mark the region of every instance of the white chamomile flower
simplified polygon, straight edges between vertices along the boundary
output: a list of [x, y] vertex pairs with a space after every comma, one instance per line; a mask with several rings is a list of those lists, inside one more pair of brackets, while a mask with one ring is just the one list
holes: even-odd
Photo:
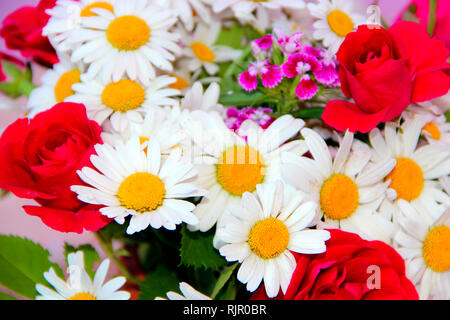
[[[171, 291], [167, 293], [167, 296], [168, 300], [193, 300], [199, 301], [200, 300], [212, 300], [211, 298], [201, 293], [185, 282], [181, 282], [179, 285], [180, 290], [182, 294], [177, 293]], [[167, 300], [167, 299], [162, 298], [160, 297], [156, 297], [155, 300]]]
[[55, 291], [41, 284], [36, 284], [36, 289], [40, 295], [36, 297], [36, 300], [128, 300], [130, 297], [130, 293], [123, 291], [117, 291], [126, 283], [126, 278], [122, 276], [117, 277], [105, 283], [104, 283], [108, 270], [110, 261], [107, 259], [103, 261], [97, 269], [93, 281], [85, 270], [84, 257], [82, 250], [68, 255], [68, 266], [69, 278], [65, 281], [59, 278], [53, 268], [44, 273], [44, 278], [54, 287]]
[[92, 187], [78, 186], [72, 186], [71, 190], [77, 193], [80, 200], [92, 204], [104, 205], [106, 207], [100, 209], [101, 213], [121, 224], [125, 223], [125, 217], [132, 215], [126, 233], [131, 234], [146, 229], [149, 225], [157, 229], [163, 227], [169, 230], [174, 230], [178, 224], [183, 222], [194, 225], [199, 221], [192, 212], [196, 205], [183, 199], [194, 197], [203, 196], [204, 192], [191, 183], [196, 174], [193, 165], [179, 161], [182, 153], [179, 149], [173, 150], [168, 157], [162, 157], [158, 139], [150, 138], [146, 151], [141, 144], [138, 136], [130, 138], [125, 144], [118, 144], [114, 148], [108, 144], [96, 145], [95, 149], [98, 155], [91, 156], [91, 162], [98, 171], [86, 167], [77, 172], [81, 179]]
[[160, 145], [162, 155], [169, 155], [174, 148], [182, 147], [187, 144], [188, 137], [184, 130], [181, 126], [177, 118], [173, 116], [171, 110], [158, 107], [154, 107], [147, 110], [143, 121], [138, 123], [136, 122], [131, 122], [127, 129], [121, 132], [113, 131], [112, 133], [103, 131], [102, 136], [102, 140], [114, 146], [120, 143], [124, 143], [133, 136], [138, 136], [140, 140], [141, 144], [144, 149], [148, 148], [150, 138], [157, 139]]
[[394, 218], [395, 223], [400, 227], [396, 234], [394, 239], [397, 246], [397, 250], [404, 259], [406, 267], [406, 275], [416, 286], [420, 298], [425, 300], [429, 299], [450, 300], [450, 209], [435, 220], [430, 219], [428, 215], [416, 211], [411, 204], [403, 200], [399, 200], [398, 203], [400, 209]]
[[392, 171], [384, 180], [391, 180], [387, 195], [379, 210], [390, 218], [397, 210], [397, 199], [407, 200], [419, 213], [426, 213], [435, 218], [441, 215], [450, 205], [450, 197], [442, 189], [439, 182], [434, 180], [450, 174], [450, 148], [446, 145], [436, 143], [423, 145], [418, 147], [421, 131], [429, 119], [421, 116], [416, 116], [407, 120], [400, 126], [391, 122], [386, 124], [383, 133], [377, 128], [370, 132], [369, 139], [374, 151], [374, 158], [382, 160], [395, 159], [397, 164]]
[[81, 27], [81, 19], [84, 17], [91, 17], [97, 14], [90, 9], [104, 9], [113, 12], [115, 0], [81, 0], [77, 1], [69, 0], [58, 0], [53, 8], [47, 9], [46, 12], [50, 17], [49, 21], [42, 31], [43, 36], [47, 36], [54, 47], [60, 52], [64, 52], [75, 49], [74, 43], [68, 43], [67, 39], [71, 39], [73, 31]]
[[199, 23], [192, 34], [185, 32], [180, 28], [180, 33], [182, 34], [183, 50], [183, 54], [189, 61], [187, 66], [190, 71], [193, 72], [203, 67], [210, 76], [215, 75], [219, 70], [217, 63], [236, 60], [241, 54], [241, 50], [237, 50], [227, 46], [219, 45], [215, 45], [222, 27], [220, 21], [215, 21], [208, 25], [203, 23]]
[[198, 17], [205, 23], [209, 24], [212, 20], [212, 18], [209, 6], [207, 6], [205, 0], [159, 0], [155, 1], [162, 7], [172, 9], [179, 18], [185, 27], [188, 31], [192, 31], [197, 17]]
[[318, 18], [318, 21], [314, 22], [313, 26], [315, 29], [313, 36], [315, 40], [321, 40], [325, 47], [329, 48], [332, 52], [336, 53], [347, 35], [356, 29], [357, 27], [365, 22], [364, 16], [360, 15], [353, 7], [352, 1], [344, 0], [318, 0], [318, 4], [310, 3], [308, 4], [308, 8], [312, 16]]
[[178, 45], [179, 35], [169, 31], [170, 27], [177, 21], [170, 10], [166, 10], [148, 1], [136, 0], [116, 1], [113, 6], [113, 13], [105, 9], [96, 8], [90, 10], [97, 14], [96, 16], [81, 18], [81, 27], [73, 31], [68, 41], [77, 45], [70, 58], [75, 62], [80, 61], [90, 64], [86, 74], [91, 78], [98, 78], [105, 81], [109, 80], [118, 81], [126, 74], [132, 80], [138, 79], [146, 85], [156, 77], [155, 67], [161, 70], [171, 72], [173, 67], [171, 62], [175, 60], [175, 55], [181, 54], [181, 49]]
[[[304, 121], [300, 119], [295, 119], [288, 114], [274, 121], [265, 131], [254, 122], [248, 119], [241, 127], [240, 135], [229, 129], [220, 115], [214, 112], [196, 111], [191, 113], [191, 121], [185, 121], [186, 129], [193, 142], [193, 148], [196, 152], [192, 157], [199, 172], [197, 183], [204, 189], [208, 190], [208, 195], [203, 198], [194, 211], [199, 220], [199, 224], [191, 228], [203, 231], [207, 231], [215, 225], [221, 218], [228, 204], [239, 201], [245, 192], [254, 192], [257, 185], [281, 179], [280, 165], [282, 153], [290, 151], [295, 152], [300, 150], [303, 146], [300, 140], [286, 143], [289, 139], [293, 138], [304, 125]], [[247, 141], [242, 137], [247, 136]]]
[[285, 294], [296, 266], [296, 261], [291, 251], [304, 254], [319, 254], [326, 251], [325, 241], [330, 240], [330, 233], [325, 230], [311, 230], [307, 229], [316, 216], [316, 203], [312, 201], [305, 202], [301, 193], [291, 188], [291, 192], [283, 191], [283, 184], [279, 181], [275, 183], [268, 183], [264, 185], [256, 185], [256, 194], [247, 192], [243, 194], [241, 204], [228, 207], [228, 212], [223, 222], [223, 226], [218, 229], [217, 236], [223, 241], [227, 243], [220, 248], [220, 253], [229, 261], [237, 261], [241, 264], [237, 276], [238, 280], [247, 285], [247, 290], [254, 292], [263, 280], [268, 297], [272, 298], [278, 295], [280, 288]]
[[62, 54], [59, 55], [60, 62], [56, 64], [50, 69], [45, 72], [41, 78], [41, 85], [32, 91], [29, 97], [27, 105], [28, 117], [32, 118], [38, 113], [49, 109], [58, 103], [64, 102], [68, 97], [74, 94], [72, 87], [75, 84], [80, 82], [80, 77], [84, 69], [83, 64], [72, 64], [69, 58]]
[[106, 119], [110, 118], [112, 126], [116, 131], [123, 132], [129, 126], [130, 122], [142, 122], [143, 117], [148, 110], [155, 107], [176, 105], [180, 102], [172, 97], [178, 95], [179, 91], [175, 89], [169, 88], [170, 83], [175, 83], [176, 79], [168, 76], [160, 76], [149, 82], [148, 85], [144, 85], [138, 81], [127, 79], [121, 79], [116, 82], [111, 81], [103, 82], [94, 79], [92, 81], [83, 75], [81, 83], [77, 83], [72, 87], [76, 94], [66, 99], [67, 101], [79, 103], [83, 103], [86, 106], [88, 117], [96, 121], [101, 125]]
[[313, 159], [289, 153], [285, 154], [284, 159], [283, 173], [286, 179], [313, 198], [318, 204], [319, 213], [318, 218], [324, 217], [325, 223], [319, 225], [321, 226], [338, 228], [345, 231], [356, 233], [369, 240], [382, 240], [386, 242], [390, 242], [394, 229], [390, 228], [388, 222], [380, 215], [376, 211], [385, 197], [388, 183], [383, 181], [387, 174], [392, 171], [396, 163], [395, 159], [388, 159], [374, 163], [370, 162], [372, 151], [368, 146], [362, 143], [355, 143], [353, 134], [347, 131], [334, 158], [332, 158], [329, 148], [323, 138], [316, 131], [306, 128], [301, 131]]
[[209, 85], [205, 91], [201, 82], [195, 82], [190, 90], [188, 90], [181, 101], [181, 110], [187, 110], [192, 111], [196, 110], [211, 111], [216, 111], [220, 113], [223, 113], [225, 109], [224, 109], [223, 105], [219, 104], [220, 92], [220, 85], [214, 82]]

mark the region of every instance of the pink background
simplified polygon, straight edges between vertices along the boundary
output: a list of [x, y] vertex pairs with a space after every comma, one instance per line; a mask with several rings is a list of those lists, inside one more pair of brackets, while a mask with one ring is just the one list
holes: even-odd
[[[91, 243], [101, 254], [102, 258], [105, 256], [98, 244], [92, 233], [86, 232], [80, 235], [76, 234], [66, 234], [55, 231], [45, 226], [39, 218], [27, 215], [21, 207], [26, 204], [33, 204], [33, 201], [20, 199], [11, 194], [0, 201], [0, 234], [11, 234], [26, 237], [40, 244], [50, 251], [53, 261], [63, 266], [65, 262], [63, 254], [64, 242], [68, 243], [75, 246], [86, 243]], [[404, 7], [408, 0], [380, 0], [381, 13], [388, 23], [392, 22], [396, 17], [399, 11]], [[36, 5], [38, 0], [17, 0], [13, 1], [5, 0], [0, 0], [0, 22], [11, 12], [24, 5]], [[0, 130], [5, 127], [19, 117], [23, 116], [20, 112], [0, 110]], [[36, 69], [35, 76], [38, 79], [43, 70]], [[5, 50], [5, 46], [2, 40], [0, 40], [0, 50]], [[8, 52], [15, 56], [20, 57], [17, 52]], [[372, 3], [368, 0], [360, 0], [364, 3]], [[110, 273], [117, 273], [117, 269], [113, 269]], [[23, 104], [25, 100], [20, 100], [16, 102]]]

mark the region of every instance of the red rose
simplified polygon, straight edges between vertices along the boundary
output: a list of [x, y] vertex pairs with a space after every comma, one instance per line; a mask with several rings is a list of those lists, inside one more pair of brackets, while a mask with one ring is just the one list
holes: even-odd
[[[326, 252], [318, 255], [295, 254], [297, 265], [285, 295], [280, 294], [276, 299], [293, 300], [418, 300], [418, 295], [416, 289], [409, 279], [405, 275], [405, 265], [401, 256], [391, 247], [380, 241], [368, 241], [361, 239], [358, 235], [334, 229], [330, 230], [331, 238], [326, 242], [327, 248]], [[255, 300], [267, 299], [264, 288], [259, 288], [251, 298]], [[379, 275], [379, 283], [376, 282]]]
[[104, 226], [110, 221], [99, 212], [99, 206], [88, 205], [78, 200], [76, 194], [69, 189], [73, 185], [83, 184], [76, 171], [86, 166], [91, 166], [90, 156], [95, 153], [94, 145], [101, 142], [101, 127], [94, 121], [88, 119], [84, 105], [72, 103], [59, 103], [49, 110], [38, 114], [31, 120], [26, 118], [17, 120], [6, 129], [0, 138], [0, 161], [2, 169], [0, 173], [0, 188], [13, 192], [18, 197], [36, 200], [42, 206], [24, 206], [25, 211], [29, 214], [40, 217], [45, 224], [58, 231], [82, 233], [83, 229], [95, 231]]
[[58, 62], [59, 60], [54, 49], [47, 38], [42, 36], [42, 30], [49, 20], [50, 16], [45, 13], [45, 10], [54, 7], [56, 0], [40, 0], [39, 4], [35, 7], [28, 6], [20, 8], [7, 16], [4, 20], [1, 27], [0, 34], [5, 40], [6, 44], [9, 49], [19, 50], [24, 57], [33, 59], [37, 63], [47, 66], [50, 66]]
[[443, 71], [449, 68], [447, 58], [449, 53], [443, 42], [430, 38], [425, 29], [417, 23], [403, 21], [393, 25], [388, 31], [380, 27], [363, 25], [348, 35], [336, 55], [340, 64], [340, 76], [342, 92], [349, 98], [353, 98], [355, 103], [342, 100], [331, 101], [326, 105], [323, 115], [323, 120], [329, 125], [338, 130], [359, 131], [366, 134], [381, 122], [391, 121], [400, 115], [411, 103], [427, 101], [444, 95], [448, 92], [450, 84], [450, 77]]

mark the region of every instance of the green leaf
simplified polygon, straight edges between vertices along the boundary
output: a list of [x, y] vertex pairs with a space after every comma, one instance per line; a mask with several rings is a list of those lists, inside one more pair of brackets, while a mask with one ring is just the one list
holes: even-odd
[[249, 93], [242, 91], [237, 92], [227, 92], [220, 96], [219, 103], [225, 106], [253, 106], [264, 102], [268, 102], [266, 95], [258, 91], [253, 92]]
[[0, 292], [0, 300], [17, 300], [17, 299], [7, 294]]
[[239, 263], [234, 263], [233, 265], [227, 266], [223, 269], [211, 294], [211, 298], [215, 298], [223, 288], [229, 280], [238, 264]]
[[450, 122], [450, 110], [445, 113], [446, 118], [446, 122]]
[[428, 25], [427, 30], [430, 36], [433, 37], [435, 27], [436, 23], [436, 18], [437, 4], [437, 0], [430, 0], [429, 3], [429, 14]]
[[211, 230], [207, 232], [190, 232], [184, 225], [181, 231], [182, 236], [180, 252], [181, 262], [183, 265], [198, 268], [202, 267], [216, 269], [226, 264], [226, 261], [213, 246], [214, 230]]
[[14, 292], [28, 298], [34, 299], [37, 294], [34, 286], [39, 283], [43, 284], [47, 283], [42, 274], [47, 271], [52, 267], [62, 276], [62, 272], [58, 265], [49, 261], [49, 252], [39, 245], [30, 240], [14, 236], [0, 235], [0, 284]]
[[32, 73], [30, 65], [23, 71], [20, 67], [13, 63], [6, 61], [1, 62], [4, 72], [9, 77], [7, 81], [0, 83], [0, 89], [2, 92], [15, 99], [21, 96], [29, 96], [31, 92], [35, 87], [32, 81]]
[[84, 255], [85, 268], [90, 277], [93, 278], [95, 274], [95, 272], [93, 268], [95, 262], [100, 262], [100, 257], [98, 253], [95, 248], [91, 245], [90, 244], [86, 244], [82, 245], [77, 248], [74, 247], [66, 243], [65, 244], [65, 248], [64, 252], [67, 262], [67, 258], [68, 254], [73, 253], [78, 251], [82, 251]]
[[229, 301], [236, 300], [237, 290], [236, 281], [233, 276], [227, 283], [225, 286], [219, 293], [215, 298], [215, 300], [227, 300]]
[[295, 116], [299, 118], [306, 119], [313, 119], [311, 118], [321, 119], [324, 109], [324, 107], [313, 107], [309, 108], [303, 109], [300, 111], [295, 113]]
[[146, 278], [140, 287], [140, 291], [139, 300], [153, 300], [158, 297], [166, 298], [166, 293], [170, 291], [178, 291], [179, 285], [179, 280], [177, 275], [175, 271], [170, 269], [163, 265], [159, 265], [155, 270], [148, 273]]
[[223, 27], [219, 35], [215, 44], [218, 45], [222, 45], [231, 47], [234, 49], [241, 49], [242, 47], [242, 43], [245, 33], [244, 29], [239, 24], [235, 23], [232, 27], [228, 29]]

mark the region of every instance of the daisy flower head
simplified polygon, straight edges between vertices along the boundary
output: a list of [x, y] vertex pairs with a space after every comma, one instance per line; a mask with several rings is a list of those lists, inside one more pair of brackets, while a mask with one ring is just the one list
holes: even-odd
[[[180, 282], [179, 286], [181, 293], [181, 294], [171, 291], [167, 293], [167, 296], [168, 300], [208, 300], [212, 300], [211, 298], [201, 293], [185, 282]], [[156, 297], [155, 300], [167, 300], [161, 297]]]
[[391, 217], [398, 209], [397, 203], [399, 199], [407, 200], [420, 213], [426, 213], [435, 218], [441, 215], [450, 205], [450, 197], [442, 189], [437, 179], [450, 174], [450, 150], [447, 145], [439, 144], [430, 144], [418, 145], [422, 129], [429, 120], [429, 118], [417, 115], [405, 121], [400, 125], [390, 122], [386, 124], [383, 132], [376, 128], [370, 132], [369, 139], [374, 151], [374, 159], [381, 160], [396, 159], [396, 164], [392, 171], [383, 179], [390, 182], [387, 196], [383, 202], [380, 210]]
[[319, 227], [337, 228], [349, 232], [357, 233], [368, 240], [382, 240], [390, 243], [393, 231], [382, 215], [375, 213], [385, 196], [388, 185], [383, 179], [394, 167], [396, 163], [395, 158], [371, 163], [372, 151], [367, 145], [356, 141], [353, 134], [347, 131], [341, 142], [334, 159], [325, 141], [318, 133], [310, 129], [306, 128], [301, 131], [312, 157], [301, 156], [290, 153], [285, 154], [283, 171], [285, 178], [298, 188], [312, 197], [318, 204], [319, 219], [323, 217], [325, 222], [319, 222]]
[[211, 10], [209, 6], [205, 0], [156, 0], [157, 4], [164, 8], [168, 8], [174, 11], [177, 16], [184, 26], [188, 31], [192, 31], [197, 20], [197, 16], [203, 23], [210, 24], [212, 20]]
[[146, 85], [157, 76], [155, 69], [171, 72], [173, 68], [172, 63], [175, 59], [175, 55], [181, 54], [181, 49], [178, 45], [179, 35], [169, 30], [175, 24], [176, 19], [171, 10], [161, 8], [152, 2], [137, 0], [127, 0], [125, 1], [116, 1], [113, 5], [113, 11], [100, 8], [91, 9], [95, 16], [81, 18], [81, 27], [73, 31], [70, 40], [76, 46], [71, 55], [72, 62], [82, 61], [90, 65], [87, 71], [89, 78], [111, 79], [118, 82], [125, 74], [132, 80], [139, 80]]
[[47, 36], [54, 47], [60, 52], [67, 52], [73, 50], [76, 46], [68, 40], [73, 36], [73, 32], [81, 27], [81, 19], [84, 17], [91, 17], [97, 14], [90, 9], [104, 9], [113, 12], [115, 0], [81, 0], [77, 1], [69, 0], [57, 0], [54, 7], [45, 11], [50, 17], [47, 25], [43, 28], [42, 35]]
[[257, 185], [280, 179], [281, 154], [288, 151], [298, 152], [303, 146], [299, 140], [286, 143], [289, 139], [295, 137], [304, 124], [303, 120], [294, 118], [290, 115], [286, 115], [277, 119], [265, 130], [252, 120], [248, 120], [243, 123], [238, 133], [228, 128], [222, 117], [217, 113], [209, 113], [201, 111], [194, 111], [191, 115], [191, 121], [186, 122], [186, 129], [193, 142], [193, 160], [199, 171], [197, 182], [202, 188], [208, 190], [208, 195], [203, 198], [194, 211], [199, 220], [198, 226], [190, 227], [194, 230], [208, 231], [220, 220], [227, 205], [240, 200], [244, 192], [254, 192]]
[[256, 290], [263, 280], [268, 297], [272, 298], [278, 295], [280, 288], [285, 294], [296, 266], [295, 258], [290, 251], [305, 254], [319, 254], [326, 251], [325, 243], [330, 237], [330, 233], [325, 230], [311, 230], [307, 229], [316, 216], [316, 203], [312, 201], [305, 202], [301, 193], [292, 189], [285, 190], [281, 181], [262, 185], [257, 185], [255, 193], [244, 192], [240, 205], [230, 205], [222, 225], [217, 232], [217, 236], [227, 244], [220, 247], [220, 253], [229, 261], [237, 261], [241, 264], [237, 276], [238, 280], [247, 285], [247, 290], [252, 292]]
[[44, 278], [53, 286], [55, 290], [49, 288], [41, 284], [36, 284], [36, 290], [40, 295], [36, 297], [36, 300], [129, 300], [130, 293], [123, 291], [117, 291], [126, 283], [126, 278], [122, 276], [116, 277], [108, 282], [104, 283], [108, 270], [110, 261], [107, 259], [100, 264], [95, 274], [94, 279], [91, 279], [85, 269], [84, 260], [84, 255], [82, 251], [68, 254], [68, 267], [69, 277], [66, 281], [59, 278], [53, 268], [44, 273]]
[[32, 91], [29, 97], [27, 104], [28, 117], [32, 118], [38, 113], [49, 109], [58, 103], [64, 102], [69, 97], [75, 93], [72, 87], [75, 84], [81, 82], [80, 78], [84, 70], [83, 64], [74, 64], [70, 62], [70, 58], [63, 54], [59, 54], [59, 58], [60, 62], [56, 64], [45, 72], [41, 78], [41, 85]]
[[91, 156], [91, 162], [98, 171], [86, 167], [77, 172], [81, 179], [92, 187], [76, 186], [70, 188], [78, 194], [78, 198], [83, 202], [106, 206], [100, 209], [101, 213], [121, 224], [125, 223], [125, 217], [132, 215], [127, 229], [129, 235], [143, 230], [150, 226], [156, 229], [163, 227], [169, 230], [175, 230], [176, 226], [183, 222], [193, 225], [197, 224], [198, 220], [192, 212], [196, 205], [182, 199], [203, 196], [204, 192], [191, 183], [196, 175], [193, 165], [180, 161], [182, 152], [178, 149], [173, 150], [168, 157], [162, 157], [160, 145], [157, 138], [151, 138], [145, 150], [138, 136], [133, 136], [124, 144], [118, 144], [114, 148], [108, 144], [96, 145], [95, 149], [98, 155]]
[[178, 90], [170, 88], [169, 85], [175, 82], [175, 78], [167, 76], [159, 76], [154, 79], [149, 81], [146, 85], [139, 81], [125, 78], [115, 81], [103, 81], [95, 79], [91, 79], [83, 75], [80, 83], [76, 84], [72, 87], [76, 94], [66, 99], [67, 101], [79, 103], [83, 103], [86, 107], [89, 118], [93, 119], [102, 125], [106, 119], [110, 119], [113, 129], [119, 132], [123, 132], [129, 126], [130, 122], [135, 122], [140, 123], [148, 110], [155, 107], [178, 105], [180, 103], [174, 97], [180, 93]]
[[404, 259], [406, 266], [406, 273], [409, 279], [415, 284], [421, 300], [432, 299], [446, 300], [450, 299], [450, 208], [434, 221], [426, 214], [418, 212], [410, 203], [404, 200], [400, 199], [398, 203], [400, 209], [394, 220], [399, 227], [394, 239], [397, 250]]
[[215, 44], [221, 31], [222, 25], [220, 21], [214, 21], [209, 25], [200, 22], [192, 33], [184, 32], [181, 30], [183, 46], [183, 55], [188, 61], [188, 70], [194, 72], [203, 67], [210, 76], [216, 75], [219, 69], [218, 63], [236, 60], [241, 54], [241, 50], [237, 50], [227, 46]]
[[313, 38], [316, 40], [322, 41], [324, 46], [330, 49], [334, 53], [336, 53], [347, 35], [355, 30], [357, 27], [365, 22], [364, 17], [353, 8], [353, 2], [344, 0], [318, 0], [318, 3], [308, 3], [308, 8], [312, 16], [316, 17], [318, 20], [313, 25], [314, 29]]

